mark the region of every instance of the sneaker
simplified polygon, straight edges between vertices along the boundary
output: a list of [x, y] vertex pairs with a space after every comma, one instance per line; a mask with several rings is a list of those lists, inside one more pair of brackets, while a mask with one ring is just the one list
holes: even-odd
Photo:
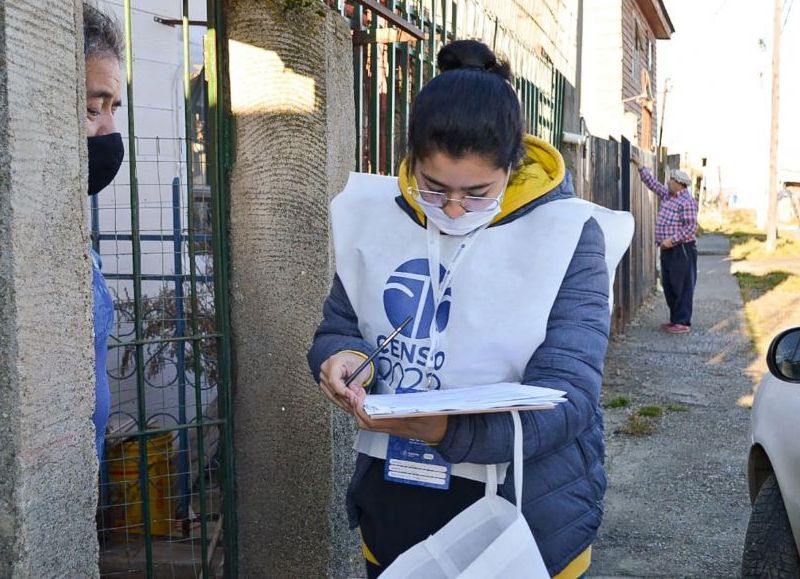
[[690, 327], [686, 325], [675, 323], [677, 324], [672, 324], [666, 327], [665, 326], [665, 331], [669, 333], [676, 334], [684, 334], [690, 332]]

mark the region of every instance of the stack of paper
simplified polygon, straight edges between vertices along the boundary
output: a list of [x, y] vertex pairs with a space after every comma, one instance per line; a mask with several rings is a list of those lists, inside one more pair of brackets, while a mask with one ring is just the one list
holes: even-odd
[[399, 394], [368, 395], [364, 402], [364, 411], [373, 418], [392, 418], [424, 415], [477, 413], [510, 410], [526, 410], [551, 409], [565, 400], [565, 392], [553, 389], [512, 383], [498, 383], [478, 386]]

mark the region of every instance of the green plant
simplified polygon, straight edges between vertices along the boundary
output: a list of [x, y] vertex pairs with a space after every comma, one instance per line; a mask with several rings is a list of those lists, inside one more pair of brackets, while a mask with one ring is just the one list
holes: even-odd
[[652, 420], [641, 416], [637, 413], [632, 413], [628, 418], [626, 422], [618, 431], [629, 436], [642, 437], [652, 435], [655, 431], [655, 425]]
[[603, 404], [604, 408], [612, 409], [623, 408], [629, 407], [632, 401], [630, 397], [624, 395], [620, 395], [612, 398]]
[[[149, 296], [141, 299], [142, 337], [147, 343], [145, 353], [145, 377], [150, 379], [159, 375], [165, 369], [167, 362], [177, 360], [180, 348], [184, 352], [184, 370], [194, 374], [196, 362], [205, 380], [205, 387], [217, 386], [219, 377], [218, 371], [217, 340], [213, 338], [198, 339], [194, 348], [192, 340], [169, 341], [177, 337], [179, 327], [183, 327], [182, 337], [192, 336], [195, 323], [197, 335], [203, 336], [216, 333], [216, 324], [213, 282], [196, 282], [196, 298], [192, 301], [189, 282], [184, 283], [183, 296], [178, 299], [174, 284], [164, 283], [156, 296]], [[125, 288], [124, 298], [114, 297], [117, 322], [133, 324], [135, 317], [135, 300]], [[130, 344], [124, 346], [120, 367], [123, 374], [131, 370], [135, 364], [136, 347]], [[213, 279], [213, 273], [209, 267], [203, 275]], [[194, 319], [195, 306], [198, 315]]]
[[663, 410], [660, 406], [652, 405], [648, 405], [640, 408], [636, 411], [636, 414], [641, 417], [652, 418], [657, 418], [663, 416]]

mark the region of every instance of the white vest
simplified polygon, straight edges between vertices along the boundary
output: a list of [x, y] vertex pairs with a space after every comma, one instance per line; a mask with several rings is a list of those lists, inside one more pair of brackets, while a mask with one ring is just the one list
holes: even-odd
[[[485, 229], [466, 253], [445, 294], [436, 320], [440, 335], [434, 358], [432, 387], [450, 388], [499, 382], [520, 382], [528, 362], [545, 337], [547, 320], [587, 220], [594, 216], [603, 230], [606, 243], [606, 259], [612, 286], [615, 268], [631, 241], [634, 224], [630, 213], [615, 212], [576, 198], [549, 202], [510, 223]], [[434, 298], [430, 283], [426, 230], [411, 219], [394, 201], [399, 191], [396, 178], [352, 173], [345, 188], [332, 202], [331, 209], [336, 269], [358, 319], [360, 332], [366, 341], [375, 347], [410, 314], [415, 318], [375, 360], [379, 393], [393, 393], [399, 388], [426, 387], [425, 366], [429, 351]], [[356, 443], [357, 451], [385, 459], [388, 435], [361, 431]], [[464, 237], [441, 235], [441, 276]], [[452, 474], [485, 482], [485, 466], [462, 463], [453, 465]], [[498, 474], [503, 478], [506, 465], [502, 465]]]

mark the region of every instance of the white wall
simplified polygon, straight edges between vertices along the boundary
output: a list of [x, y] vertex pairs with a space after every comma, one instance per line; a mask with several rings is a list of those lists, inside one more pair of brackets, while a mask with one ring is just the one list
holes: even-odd
[[622, 102], [622, 68], [623, 46], [621, 0], [586, 0], [584, 4], [582, 55], [581, 113], [591, 134], [603, 138], [611, 136], [619, 138], [621, 129], [624, 125], [624, 106]]

